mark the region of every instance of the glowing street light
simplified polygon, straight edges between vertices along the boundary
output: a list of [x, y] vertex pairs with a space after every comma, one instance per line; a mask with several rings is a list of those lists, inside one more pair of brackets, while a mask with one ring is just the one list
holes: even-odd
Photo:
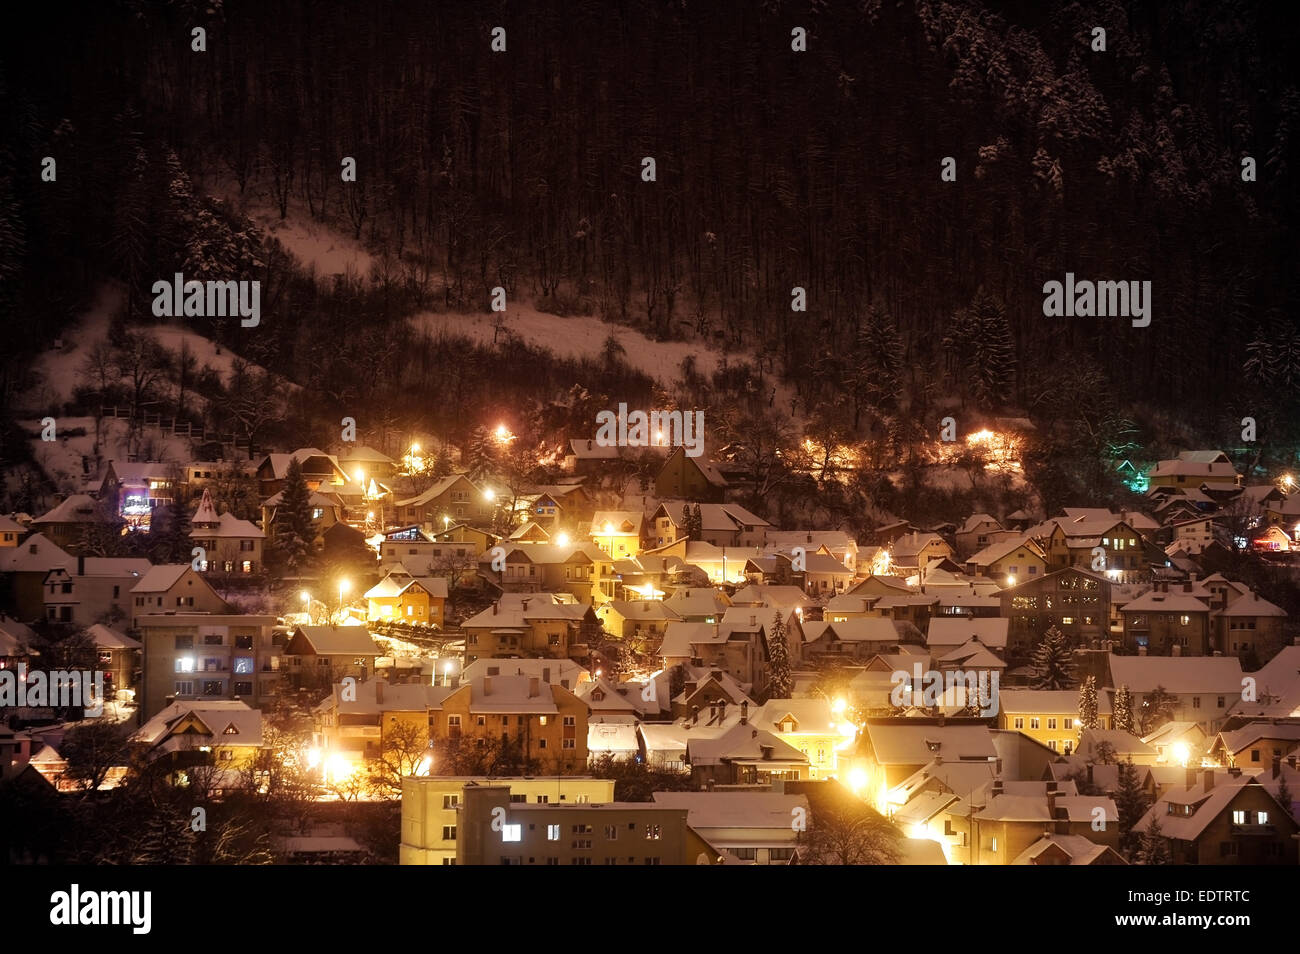
[[450, 519], [449, 515], [444, 515], [443, 519], [444, 521], [444, 531], [449, 527]]
[[345, 579], [341, 579], [338, 586], [339, 590], [340, 618], [344, 617], [343, 609], [344, 595], [350, 588], [350, 581]]
[[494, 490], [489, 487], [484, 492], [484, 497], [488, 502], [495, 500], [496, 495]]
[[556, 536], [556, 544], [562, 547], [569, 545], [570, 539], [567, 533], [562, 532]]

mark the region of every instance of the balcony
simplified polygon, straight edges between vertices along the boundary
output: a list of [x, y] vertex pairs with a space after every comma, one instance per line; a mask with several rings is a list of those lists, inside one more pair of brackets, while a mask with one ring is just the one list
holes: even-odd
[[1235, 835], [1252, 836], [1272, 836], [1276, 835], [1276, 826], [1270, 823], [1264, 824], [1249, 823], [1243, 824], [1234, 824], [1230, 826], [1231, 833]]

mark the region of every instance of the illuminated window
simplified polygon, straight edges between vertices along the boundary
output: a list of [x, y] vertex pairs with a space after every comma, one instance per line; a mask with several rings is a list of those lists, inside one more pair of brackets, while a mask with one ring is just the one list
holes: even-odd
[[522, 838], [522, 828], [521, 824], [506, 824], [502, 826], [502, 832], [503, 842], [520, 842]]
[[557, 824], [552, 824], [547, 826], [547, 841], [559, 841], [561, 834], [561, 826]]

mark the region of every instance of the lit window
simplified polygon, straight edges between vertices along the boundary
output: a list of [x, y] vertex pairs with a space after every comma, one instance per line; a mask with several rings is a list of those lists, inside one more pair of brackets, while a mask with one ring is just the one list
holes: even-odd
[[517, 842], [521, 841], [522, 835], [522, 828], [521, 824], [506, 824], [502, 826], [502, 836], [504, 842]]
[[557, 824], [552, 824], [547, 826], [547, 841], [559, 841], [561, 836], [561, 826]]

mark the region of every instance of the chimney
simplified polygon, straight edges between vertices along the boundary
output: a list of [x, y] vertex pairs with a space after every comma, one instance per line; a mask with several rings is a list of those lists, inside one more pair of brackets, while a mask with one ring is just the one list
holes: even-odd
[[691, 726], [698, 724], [699, 708], [700, 707], [692, 705], [691, 708]]
[[1239, 778], [1242, 774], [1242, 769], [1237, 766], [1233, 766], [1228, 769], [1228, 774], [1233, 778]]
[[498, 602], [494, 601], [492, 605], [492, 610], [494, 616], [498, 613]]
[[1215, 776], [1214, 769], [1208, 768], [1203, 771], [1203, 779], [1204, 789], [1207, 793], [1214, 788]]
[[1189, 765], [1186, 769], [1186, 779], [1185, 777], [1186, 787], [1189, 789], [1196, 787], [1198, 773], [1196, 768]]
[[1281, 758], [1280, 754], [1275, 754], [1272, 759], [1271, 773], [1271, 777], [1275, 779], [1280, 775], [1281, 769]]
[[750, 625], [757, 625], [757, 619], [756, 615], [751, 614], [750, 619]]
[[534, 676], [529, 678], [529, 697], [532, 698], [540, 695], [539, 678]]
[[770, 745], [760, 745], [760, 748], [763, 760], [771, 760], [773, 756], [774, 747]]
[[1090, 761], [1086, 768], [1087, 770], [1086, 772], [1087, 784], [1092, 785], [1094, 781], [1093, 774], [1093, 765]]
[[521, 602], [521, 609], [524, 613], [528, 610], [529, 599], [523, 599]]
[[491, 677], [487, 676], [483, 676], [483, 695], [485, 696], [491, 694], [492, 681]]
[[85, 559], [84, 555], [78, 555], [77, 574], [79, 576], [85, 576]]
[[994, 797], [1000, 796], [1003, 792], [1003, 781], [999, 778], [993, 781], [991, 791], [991, 795]]
[[1293, 769], [1297, 769], [1297, 756], [1294, 754], [1288, 756], [1286, 760], [1289, 767]]
[[375, 700], [377, 705], [382, 705], [384, 700], [384, 680], [376, 676], [373, 681], [374, 682]]
[[720, 700], [717, 704], [717, 716], [719, 723], [725, 718], [726, 710], [726, 700]]
[[551, 671], [549, 667], [544, 667], [542, 670], [541, 679], [549, 684], [551, 681]]
[[[748, 699], [741, 702], [741, 713], [740, 724], [745, 725], [748, 721]], [[1275, 757], [1275, 767], [1280, 761], [1280, 757]], [[1275, 770], [1275, 775], [1277, 774]]]

